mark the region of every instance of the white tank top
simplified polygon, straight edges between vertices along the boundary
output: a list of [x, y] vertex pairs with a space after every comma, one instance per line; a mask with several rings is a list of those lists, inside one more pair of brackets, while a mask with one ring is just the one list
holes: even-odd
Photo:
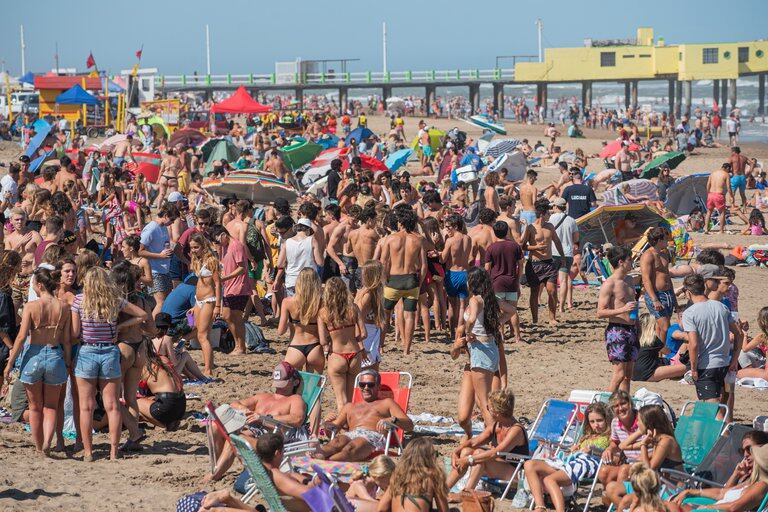
[[303, 268], [316, 268], [313, 255], [313, 237], [309, 236], [304, 239], [299, 241], [292, 238], [285, 240], [286, 254], [285, 284], [286, 288], [295, 286], [298, 275]]
[[[476, 319], [471, 332], [476, 336], [480, 336], [485, 337], [489, 336], [485, 329], [483, 321], [484, 317], [484, 307], [481, 307], [478, 311]], [[466, 321], [470, 315], [468, 310], [464, 312], [464, 320]]]

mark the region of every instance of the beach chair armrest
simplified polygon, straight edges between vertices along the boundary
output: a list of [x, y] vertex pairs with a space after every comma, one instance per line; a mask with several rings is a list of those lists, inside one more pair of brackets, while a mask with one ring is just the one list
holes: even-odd
[[505, 462], [522, 462], [533, 459], [528, 455], [515, 454], [510, 452], [498, 452], [497, 455], [499, 457], [504, 458]]
[[263, 415], [259, 417], [259, 418], [262, 425], [268, 429], [279, 430], [283, 432], [293, 428], [289, 425], [278, 420], [268, 415]]
[[709, 487], [722, 488], [722, 484], [696, 475], [692, 475], [679, 470], [661, 468], [659, 471], [663, 475], [674, 481], [684, 483], [686, 487], [693, 483], [709, 486]]

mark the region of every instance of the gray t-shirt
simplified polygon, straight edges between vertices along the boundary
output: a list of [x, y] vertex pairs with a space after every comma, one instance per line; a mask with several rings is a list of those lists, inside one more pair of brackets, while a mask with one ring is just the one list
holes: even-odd
[[561, 242], [565, 255], [560, 255], [553, 242], [551, 248], [553, 256], [559, 256], [574, 257], [574, 235], [579, 232], [578, 225], [574, 219], [564, 213], [556, 213], [550, 216], [549, 222], [556, 227], [556, 232]]
[[682, 317], [682, 327], [685, 332], [696, 332], [699, 338], [697, 366], [698, 370], [724, 367], [730, 364], [732, 347], [729, 338], [729, 330], [730, 314], [728, 308], [719, 301], [709, 300], [703, 302], [695, 303], [685, 310]]

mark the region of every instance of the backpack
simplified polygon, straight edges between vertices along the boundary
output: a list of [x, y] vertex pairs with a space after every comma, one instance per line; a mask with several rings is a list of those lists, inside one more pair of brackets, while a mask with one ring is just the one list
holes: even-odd
[[245, 325], [245, 332], [246, 336], [245, 342], [247, 350], [252, 350], [258, 347], [262, 346], [267, 345], [266, 340], [260, 327], [249, 321], [246, 321], [244, 325]]
[[255, 261], [260, 262], [266, 259], [266, 250], [264, 241], [260, 231], [255, 224], [255, 219], [251, 218], [249, 221], [246, 232], [246, 237], [245, 239], [247, 247]]

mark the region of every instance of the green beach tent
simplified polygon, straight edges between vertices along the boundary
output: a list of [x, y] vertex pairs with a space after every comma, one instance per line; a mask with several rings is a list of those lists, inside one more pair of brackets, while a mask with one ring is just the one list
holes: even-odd
[[290, 144], [280, 149], [283, 160], [286, 166], [293, 171], [310, 162], [316, 158], [319, 153], [323, 150], [323, 146], [299, 138]]
[[239, 158], [240, 152], [234, 144], [227, 140], [220, 140], [213, 148], [210, 152], [209, 156], [206, 160], [204, 171], [204, 175], [208, 175], [213, 169], [215, 161], [224, 160], [228, 162], [233, 163]]

